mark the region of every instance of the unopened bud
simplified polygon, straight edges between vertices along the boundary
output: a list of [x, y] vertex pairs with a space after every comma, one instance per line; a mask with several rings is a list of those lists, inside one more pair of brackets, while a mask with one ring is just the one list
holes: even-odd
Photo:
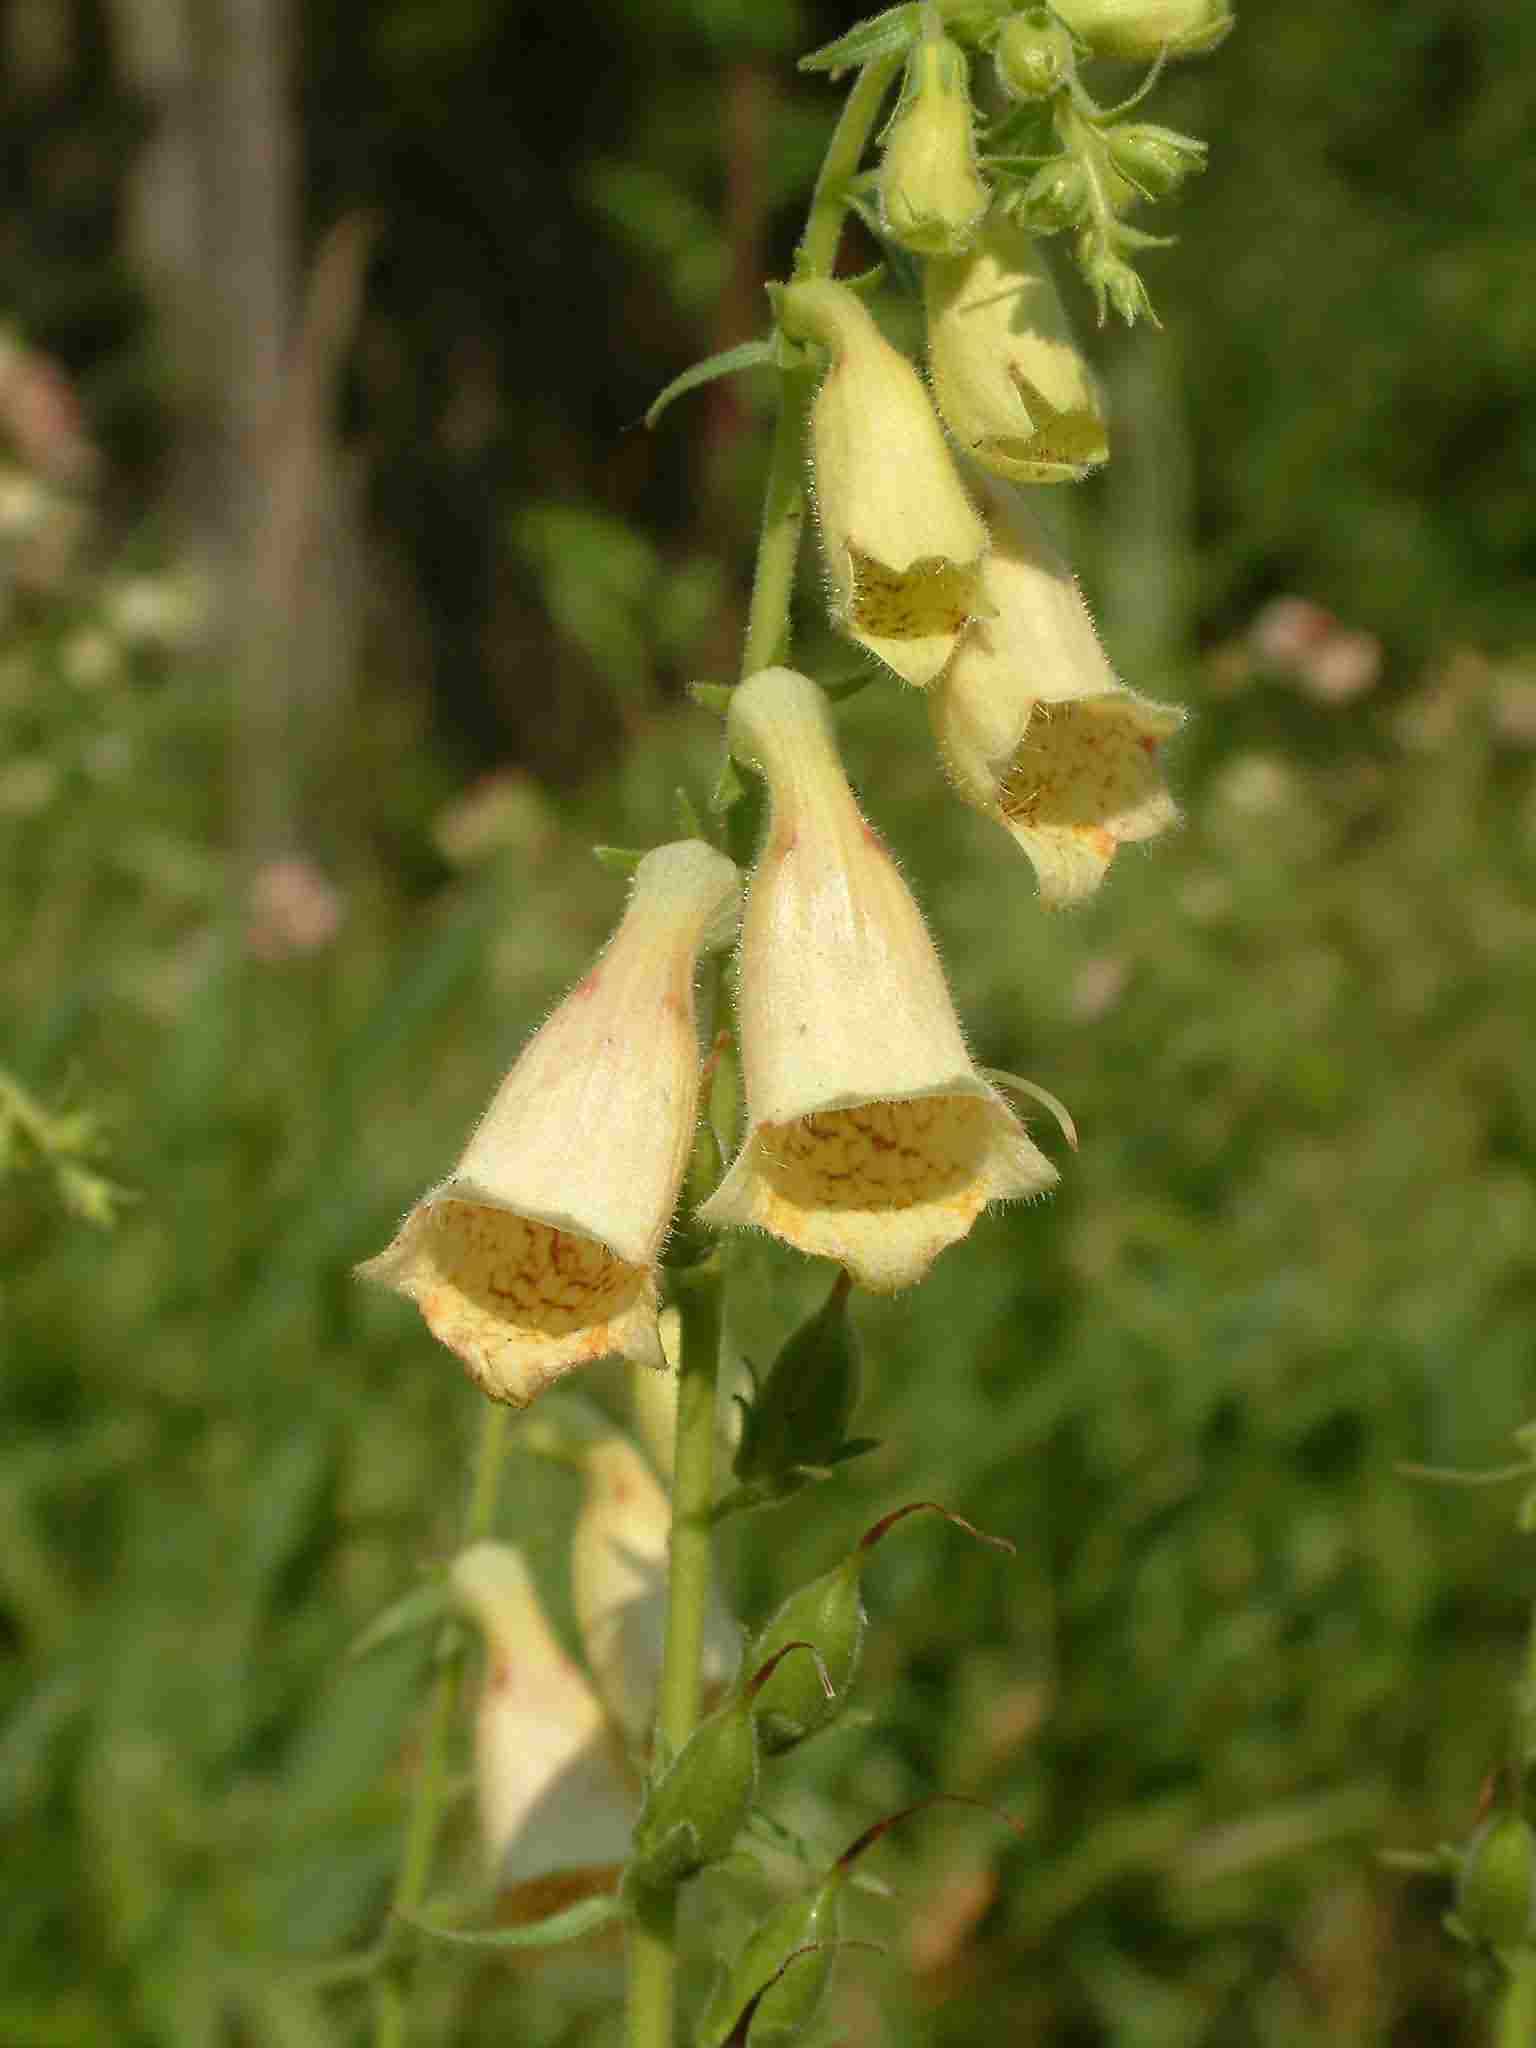
[[923, 255], [954, 254], [966, 246], [987, 205], [989, 192], [977, 169], [965, 55], [958, 46], [944, 37], [921, 40], [909, 58], [903, 99], [889, 128], [879, 174], [881, 216], [888, 234], [908, 248]]
[[832, 1463], [843, 1448], [860, 1393], [861, 1365], [859, 1341], [848, 1313], [851, 1280], [845, 1271], [839, 1275], [824, 1305], [788, 1338], [752, 1402], [745, 1409], [742, 1439], [734, 1463], [734, 1475], [743, 1482], [789, 1479], [798, 1469]]
[[1099, 54], [1138, 60], [1151, 60], [1166, 52], [1170, 56], [1196, 56], [1212, 50], [1232, 28], [1233, 14], [1226, 0], [1054, 0], [1055, 12]]
[[1456, 1916], [1470, 1937], [1498, 1951], [1514, 1950], [1531, 1942], [1536, 1904], [1536, 1833], [1517, 1812], [1494, 1813], [1477, 1829], [1463, 1855], [1456, 1895]]
[[1073, 47], [1071, 33], [1046, 8], [1031, 8], [1008, 19], [1001, 31], [994, 51], [999, 81], [1004, 91], [1013, 98], [1028, 101], [1049, 98], [1071, 79], [1074, 68]]
[[790, 1594], [769, 1620], [749, 1653], [749, 1662], [760, 1670], [794, 1641], [810, 1642], [818, 1652], [817, 1676], [830, 1680], [830, 1686], [814, 1687], [808, 1666], [800, 1660], [785, 1663], [761, 1684], [756, 1707], [763, 1750], [770, 1755], [784, 1752], [831, 1722], [843, 1711], [859, 1667], [867, 1621], [861, 1595], [862, 1574], [874, 1549], [893, 1526], [915, 1512], [934, 1511], [979, 1540], [1011, 1552], [1011, 1543], [987, 1534], [933, 1501], [904, 1504], [869, 1528], [853, 1551], [830, 1571]]
[[1207, 146], [1199, 140], [1153, 124], [1135, 123], [1118, 125], [1107, 130], [1104, 137], [1114, 166], [1135, 188], [1154, 198], [1172, 194], [1190, 177], [1205, 169]]
[[1024, 186], [1015, 189], [1004, 204], [1007, 216], [1021, 227], [1036, 233], [1049, 233], [1078, 223], [1085, 215], [1090, 194], [1087, 174], [1081, 162], [1071, 157], [1059, 157], [1041, 166]]
[[1084, 277], [1094, 294], [1102, 325], [1107, 304], [1130, 326], [1140, 317], [1153, 317], [1151, 301], [1139, 274], [1132, 265], [1106, 246], [1095, 230], [1085, 230], [1078, 240], [1078, 260]]
[[814, 1665], [824, 1694], [832, 1684], [814, 1648], [804, 1640], [787, 1642], [757, 1664], [752, 1676], [721, 1708], [701, 1722], [675, 1758], [651, 1782], [634, 1833], [631, 1879], [645, 1890], [665, 1890], [683, 1882], [728, 1853], [751, 1808], [759, 1771], [759, 1735], [755, 1715], [757, 1698], [792, 1652], [805, 1653], [799, 1660]]

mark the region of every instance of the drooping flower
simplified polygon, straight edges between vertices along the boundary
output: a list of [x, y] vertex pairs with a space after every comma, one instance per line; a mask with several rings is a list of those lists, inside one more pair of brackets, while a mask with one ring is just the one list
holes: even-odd
[[903, 245], [922, 255], [954, 255], [966, 246], [987, 207], [989, 194], [977, 168], [967, 64], [963, 49], [944, 36], [923, 36], [909, 56], [902, 100], [887, 132], [879, 173], [880, 212], [887, 231]]
[[[603, 1697], [632, 1751], [638, 1753], [648, 1744], [659, 1692], [667, 1596], [667, 1559], [672, 1517], [671, 1503], [636, 1447], [624, 1436], [614, 1432], [595, 1439], [580, 1455], [585, 1489], [573, 1536], [571, 1563], [572, 1599], [586, 1657]], [[702, 1669], [706, 1693], [716, 1693], [730, 1681], [739, 1658], [739, 1633], [712, 1582], [705, 1624]]]
[[568, 1370], [615, 1352], [661, 1367], [655, 1263], [673, 1211], [694, 1134], [700, 1074], [692, 985], [699, 949], [734, 922], [738, 883], [733, 863], [699, 840], [657, 848], [639, 863], [625, 917], [592, 970], [537, 1033], [503, 1083], [453, 1174], [416, 1204], [387, 1250], [360, 1269], [417, 1302], [432, 1332], [461, 1358], [486, 1394], [520, 1408]]
[[1133, 60], [1154, 60], [1161, 55], [1192, 56], [1206, 53], [1223, 40], [1233, 25], [1233, 13], [1226, 0], [1057, 0], [1054, 11], [1098, 53]]
[[1073, 482], [1108, 459], [1105, 406], [1093, 375], [1078, 348], [1037, 239], [994, 212], [970, 253], [924, 266], [929, 367], [940, 412], [959, 445], [989, 471], [1021, 483]]
[[816, 511], [831, 590], [833, 618], [838, 627], [917, 687], [929, 684], [948, 660], [963, 626], [982, 601], [979, 572], [987, 531], [965, 492], [927, 392], [911, 362], [886, 340], [857, 294], [828, 278], [788, 284], [778, 295], [779, 320], [789, 337], [819, 342], [832, 358], [811, 410], [811, 449]]
[[784, 668], [761, 671], [735, 691], [728, 719], [732, 751], [767, 777], [772, 806], [769, 832], [749, 893], [741, 946], [739, 1011], [748, 1118], [746, 1141], [725, 1180], [699, 1213], [708, 1225], [756, 1225], [808, 1252], [840, 1261], [861, 1286], [888, 1292], [917, 1282], [942, 1249], [964, 1236], [988, 1201], [1040, 1193], [1058, 1177], [1017, 1119], [971, 1063], [938, 958], [919, 911], [883, 845], [858, 809], [844, 776], [825, 698], [812, 682]]
[[475, 1790], [484, 1857], [503, 1919], [536, 1920], [594, 1893], [612, 1889], [627, 1858], [640, 1793], [603, 1705], [588, 1678], [560, 1647], [541, 1607], [523, 1556], [506, 1544], [483, 1541], [458, 1556], [451, 1570], [454, 1596], [482, 1631], [487, 1653], [475, 1729]]
[[1077, 583], [1022, 502], [1022, 494], [989, 479], [978, 486], [994, 526], [995, 545], [984, 572], [995, 613], [970, 628], [928, 705], [941, 757], [960, 796], [1008, 830], [1035, 866], [1042, 900], [1060, 906], [1087, 896], [1097, 887], [1121, 843], [1153, 837], [1178, 816], [1163, 779], [1157, 750], [1184, 720], [1182, 710], [1143, 699], [1122, 686], [1104, 654]]

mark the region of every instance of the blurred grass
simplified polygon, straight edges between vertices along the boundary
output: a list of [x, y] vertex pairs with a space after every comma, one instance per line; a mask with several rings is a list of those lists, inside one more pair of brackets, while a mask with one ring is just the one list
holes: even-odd
[[[887, 1447], [814, 1502], [755, 1518], [727, 1547], [742, 1612], [755, 1616], [896, 1499], [936, 1494], [1020, 1544], [1013, 1567], [923, 1523], [894, 1536], [871, 1571], [870, 1723], [830, 1735], [770, 1779], [769, 1796], [829, 1855], [877, 1812], [944, 1785], [994, 1799], [1026, 1820], [1030, 1844], [1000, 1844], [983, 1820], [919, 1824], [882, 1852], [921, 1966], [848, 1970], [883, 1986], [889, 2040], [960, 2044], [1001, 2023], [1023, 2038], [1141, 2043], [1470, 2038], [1431, 1890], [1376, 1873], [1374, 1851], [1462, 1833], [1502, 1729], [1530, 1584], [1505, 1495], [1434, 1491], [1398, 1475], [1398, 1461], [1493, 1462], [1528, 1409], [1536, 1236], [1531, 845], [1536, 828], [1536, 754], [1498, 707], [1530, 682], [1467, 657], [1418, 687], [1336, 709], [1264, 676], [1207, 703], [1174, 765], [1188, 820], [1169, 842], [1125, 855], [1091, 910], [1047, 921], [1012, 848], [943, 793], [914, 700], [871, 689], [844, 713], [851, 767], [934, 919], [979, 1056], [1061, 1092], [1084, 1141], [1049, 1204], [986, 1220], [917, 1297], [862, 1306], [876, 1380], [867, 1425]], [[60, 674], [44, 635], [5, 671], [6, 757], [47, 763], [4, 817], [0, 1043], [40, 1098], [82, 1088], [108, 1121], [111, 1169], [138, 1197], [110, 1232], [71, 1218], [39, 1175], [0, 1191], [6, 1357], [0, 1570], [6, 1648], [0, 1794], [19, 1891], [0, 1937], [0, 2037], [15, 2044], [352, 2040], [357, 1993], [310, 1987], [299, 1967], [367, 1942], [394, 1864], [425, 1672], [419, 1643], [346, 1664], [347, 1643], [451, 1544], [476, 1397], [403, 1306], [357, 1288], [349, 1270], [450, 1160], [494, 1077], [606, 929], [620, 893], [585, 844], [666, 834], [671, 788], [707, 789], [715, 737], [704, 714], [660, 712], [611, 775], [557, 802], [515, 778], [467, 812], [429, 766], [374, 795], [379, 757], [411, 758], [412, 711], [381, 697], [338, 812], [343, 921], [315, 952], [255, 958], [219, 844], [224, 708], [216, 679], [174, 666], [86, 691]], [[579, 1965], [534, 1986], [435, 1959], [422, 1978], [421, 2040], [593, 2039]], [[785, 1253], [744, 1246], [737, 1341], [761, 1358], [818, 1283]], [[514, 1456], [501, 1519], [558, 1576], [570, 1485]], [[1200, 675], [1142, 679], [1198, 700]]]

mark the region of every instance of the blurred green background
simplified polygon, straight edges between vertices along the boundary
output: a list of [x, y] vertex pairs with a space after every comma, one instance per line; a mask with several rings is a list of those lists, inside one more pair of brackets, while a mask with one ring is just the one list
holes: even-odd
[[[496, 1076], [610, 926], [622, 892], [585, 849], [672, 835], [674, 788], [708, 792], [718, 733], [682, 686], [731, 669], [753, 536], [767, 394], [745, 380], [685, 401], [650, 437], [635, 422], [686, 362], [762, 329], [761, 277], [784, 262], [836, 98], [792, 61], [853, 17], [783, 0], [570, 0], [558, 10], [423, 0], [288, 9], [249, 0], [10, 0], [0, 10], [0, 444], [0, 1070], [0, 1401], [0, 1806], [7, 1844], [0, 2034], [8, 2048], [318, 2048], [367, 2038], [363, 1994], [312, 1972], [376, 1935], [397, 1861], [428, 1669], [421, 1638], [347, 1663], [358, 1631], [452, 1551], [478, 1398], [407, 1308], [349, 1277], [454, 1155]], [[943, 792], [911, 694], [866, 690], [843, 719], [854, 777], [933, 920], [978, 1056], [1057, 1090], [1083, 1134], [1048, 1205], [986, 1219], [917, 1296], [863, 1305], [879, 1453], [813, 1499], [736, 1526], [723, 1558], [740, 1613], [754, 1618], [897, 1500], [935, 1494], [1020, 1545], [1012, 1566], [923, 1521], [891, 1539], [872, 1569], [868, 1712], [773, 1771], [766, 1803], [829, 1857], [877, 1814], [943, 1786], [1007, 1805], [1027, 1843], [973, 1814], [918, 1821], [869, 1859], [896, 1894], [857, 1913], [888, 1956], [849, 1955], [830, 2042], [954, 2048], [986, 2038], [1086, 2048], [1461, 2043], [1485, 2038], [1484, 1981], [1439, 1929], [1446, 1885], [1382, 1870], [1377, 1852], [1465, 1838], [1506, 1729], [1533, 1581], [1511, 1491], [1427, 1487], [1400, 1463], [1499, 1464], [1530, 1407], [1536, 1320], [1536, 514], [1535, 15], [1524, 0], [1253, 3], [1218, 54], [1164, 78], [1150, 116], [1210, 137], [1211, 162], [1146, 271], [1164, 327], [1089, 337], [1117, 402], [1117, 455], [1104, 477], [1051, 504], [1126, 680], [1197, 714], [1173, 756], [1183, 829], [1122, 857], [1091, 908], [1046, 920], [1014, 850]], [[534, 1975], [430, 1952], [413, 1975], [413, 2042], [602, 2042], [609, 1965], [568, 1958]], [[513, 1452], [499, 1520], [558, 1588], [575, 1482]], [[763, 1357], [822, 1281], [764, 1245], [744, 1259], [741, 1342]], [[695, 1932], [702, 1947], [747, 1924], [762, 1894], [725, 1882]], [[458, 1801], [439, 1879], [450, 1890], [472, 1847]]]

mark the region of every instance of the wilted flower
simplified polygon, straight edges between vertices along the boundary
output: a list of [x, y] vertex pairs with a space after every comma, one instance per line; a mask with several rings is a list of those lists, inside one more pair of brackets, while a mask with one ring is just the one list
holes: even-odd
[[538, 1918], [585, 1895], [611, 1889], [626, 1861], [639, 1795], [604, 1707], [589, 1680], [561, 1648], [544, 1616], [522, 1554], [503, 1543], [481, 1542], [459, 1556], [451, 1569], [452, 1590], [484, 1634], [487, 1659], [475, 1730], [475, 1788], [484, 1856], [504, 1915], [514, 1920]]
[[978, 567], [987, 544], [987, 531], [964, 490], [931, 403], [915, 368], [884, 337], [857, 294], [833, 280], [815, 279], [790, 284], [777, 297], [784, 332], [825, 345], [833, 358], [811, 410], [811, 443], [816, 505], [836, 624], [914, 685], [926, 686], [944, 666], [967, 619], [982, 601]]
[[1018, 482], [1071, 482], [1106, 460], [1109, 452], [1104, 406], [1095, 381], [1076, 344], [1037, 239], [1003, 217], [991, 217], [971, 255], [925, 265], [929, 365], [939, 409], [958, 443], [988, 470]]
[[486, 1394], [521, 1407], [572, 1367], [616, 1352], [661, 1366], [655, 1263], [673, 1211], [694, 1134], [700, 1070], [692, 984], [700, 946], [734, 920], [738, 877], [730, 861], [699, 840], [657, 848], [640, 862], [625, 917], [598, 963], [535, 1036], [500, 1088], [453, 1175], [417, 1203], [388, 1249], [360, 1270], [417, 1301], [430, 1328], [465, 1363]]
[[[667, 1559], [672, 1517], [671, 1502], [637, 1449], [621, 1434], [598, 1437], [580, 1456], [586, 1489], [574, 1532], [571, 1563], [573, 1603], [587, 1658], [606, 1703], [632, 1750], [639, 1751], [648, 1742], [659, 1690], [667, 1597]], [[706, 1619], [702, 1669], [706, 1692], [718, 1692], [732, 1677], [739, 1657], [739, 1634], [712, 1583]]]
[[943, 1248], [964, 1236], [989, 1200], [1039, 1193], [1058, 1177], [1012, 1113], [971, 1064], [935, 949], [894, 863], [856, 805], [843, 773], [825, 699], [813, 683], [787, 669], [762, 670], [735, 692], [728, 722], [733, 751], [767, 777], [772, 802], [770, 830], [751, 886], [742, 937], [739, 1005], [749, 1127], [744, 1145], [724, 1182], [699, 1213], [709, 1225], [757, 1225], [809, 1253], [839, 1260], [862, 1286], [886, 1292], [917, 1282]]
[[1203, 54], [1216, 46], [1232, 28], [1233, 14], [1226, 0], [1053, 0], [1054, 11], [1098, 53], [1130, 59], [1154, 60], [1163, 51], [1174, 57]]
[[920, 39], [909, 58], [902, 101], [888, 131], [878, 176], [882, 221], [893, 238], [921, 255], [952, 255], [964, 248], [986, 209], [990, 194], [977, 169], [966, 57], [958, 45], [943, 36]]
[[1177, 817], [1157, 760], [1159, 745], [1182, 724], [1183, 711], [1144, 700], [1124, 688], [1109, 665], [1075, 581], [1013, 490], [987, 480], [982, 497], [995, 523], [995, 547], [984, 572], [995, 615], [971, 627], [929, 705], [945, 768], [964, 799], [1006, 828], [1035, 865], [1042, 900], [1058, 906], [1093, 893], [1121, 842], [1151, 838]]

